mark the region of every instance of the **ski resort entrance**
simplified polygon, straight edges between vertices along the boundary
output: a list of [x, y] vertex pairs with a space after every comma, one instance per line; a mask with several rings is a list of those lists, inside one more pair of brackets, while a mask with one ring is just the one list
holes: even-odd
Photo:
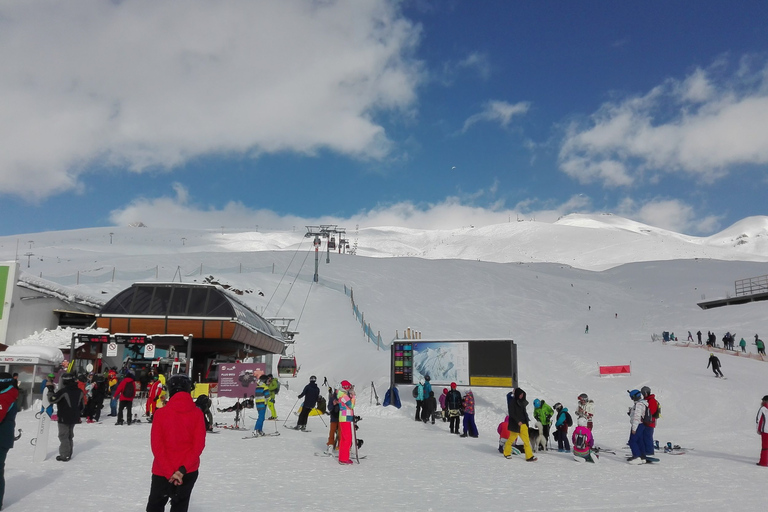
[[418, 340], [398, 340], [391, 344], [391, 383], [396, 384], [412, 384], [429, 375], [432, 385], [446, 386], [453, 382], [460, 386], [487, 387], [517, 387], [518, 381], [517, 348], [513, 340], [503, 339], [475, 340]]

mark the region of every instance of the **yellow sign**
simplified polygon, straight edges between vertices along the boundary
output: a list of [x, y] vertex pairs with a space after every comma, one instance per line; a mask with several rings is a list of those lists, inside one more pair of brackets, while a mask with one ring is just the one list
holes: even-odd
[[470, 377], [470, 385], [473, 386], [500, 387], [513, 387], [512, 378], [508, 377]]

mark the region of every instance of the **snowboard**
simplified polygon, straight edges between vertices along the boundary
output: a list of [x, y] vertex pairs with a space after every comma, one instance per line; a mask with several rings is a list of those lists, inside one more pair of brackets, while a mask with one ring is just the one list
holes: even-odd
[[35, 439], [31, 439], [31, 443], [35, 446], [33, 457], [33, 462], [41, 462], [45, 461], [47, 457], [49, 432], [52, 421], [46, 410], [50, 405], [48, 398], [47, 389], [42, 396], [42, 407]]

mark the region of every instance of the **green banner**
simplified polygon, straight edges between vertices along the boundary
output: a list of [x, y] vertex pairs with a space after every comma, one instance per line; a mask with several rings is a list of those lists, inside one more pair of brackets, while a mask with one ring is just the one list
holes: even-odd
[[3, 306], [5, 302], [7, 284], [9, 272], [10, 267], [6, 266], [0, 266], [0, 319], [4, 318], [3, 317]]

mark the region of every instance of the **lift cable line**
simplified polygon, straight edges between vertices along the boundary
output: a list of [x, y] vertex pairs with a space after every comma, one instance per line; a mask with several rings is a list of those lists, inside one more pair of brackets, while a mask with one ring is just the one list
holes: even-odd
[[[287, 266], [277, 286], [273, 291], [273, 292], [264, 308], [264, 312], [268, 308], [277, 291], [291, 266], [303, 243], [303, 238], [293, 255], [291, 260]], [[303, 268], [303, 262], [302, 265]], [[305, 259], [306, 261], [306, 256]]]
[[305, 257], [300, 268], [291, 284], [287, 293], [283, 301], [274, 316], [279, 316], [280, 311], [290, 295], [291, 292], [294, 285], [298, 279], [301, 271], [310, 253], [307, 252]]

